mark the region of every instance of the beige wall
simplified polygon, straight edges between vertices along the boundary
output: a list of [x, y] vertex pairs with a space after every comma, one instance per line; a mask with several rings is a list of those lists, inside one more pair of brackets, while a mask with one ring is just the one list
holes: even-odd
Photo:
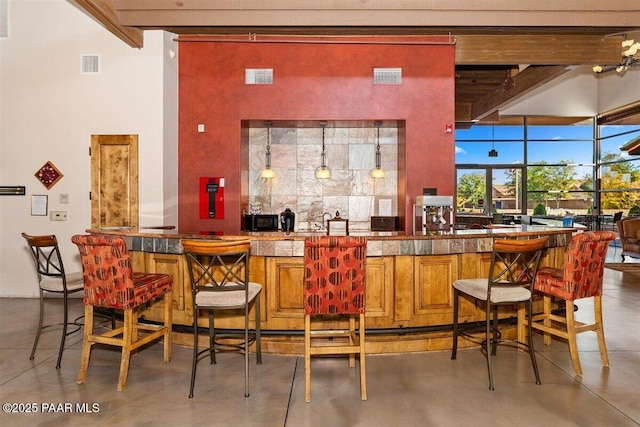
[[[0, 296], [36, 296], [37, 292], [33, 267], [20, 232], [35, 234], [57, 234], [67, 269], [79, 270], [77, 248], [70, 243], [71, 235], [82, 232], [90, 226], [90, 159], [88, 154], [91, 134], [139, 134], [140, 225], [163, 223], [163, 173], [163, 32], [149, 32], [145, 34], [145, 49], [139, 50], [130, 48], [65, 0], [10, 1], [10, 38], [0, 40], [0, 185], [25, 185], [27, 196], [0, 196]], [[51, 222], [48, 217], [30, 215], [31, 194], [48, 195], [49, 210], [64, 210], [68, 212], [68, 222]], [[65, 176], [49, 191], [33, 175], [47, 161], [52, 161]], [[80, 58], [82, 54], [100, 54], [102, 61], [102, 73], [97, 75], [80, 75]], [[69, 204], [60, 204], [60, 194], [68, 194]]]

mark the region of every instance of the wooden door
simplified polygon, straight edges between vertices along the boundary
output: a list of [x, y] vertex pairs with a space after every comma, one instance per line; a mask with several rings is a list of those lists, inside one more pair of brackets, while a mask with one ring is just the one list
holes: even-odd
[[92, 135], [91, 140], [91, 228], [112, 227], [138, 227], [138, 135]]

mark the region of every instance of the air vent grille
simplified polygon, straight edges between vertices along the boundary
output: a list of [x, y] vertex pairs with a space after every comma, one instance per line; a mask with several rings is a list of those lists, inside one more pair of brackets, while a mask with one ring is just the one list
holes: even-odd
[[98, 74], [101, 72], [100, 67], [100, 55], [90, 54], [81, 55], [81, 74]]
[[374, 68], [373, 76], [374, 84], [388, 84], [386, 85], [401, 84], [402, 82], [402, 68]]
[[245, 69], [245, 84], [273, 84], [273, 69]]

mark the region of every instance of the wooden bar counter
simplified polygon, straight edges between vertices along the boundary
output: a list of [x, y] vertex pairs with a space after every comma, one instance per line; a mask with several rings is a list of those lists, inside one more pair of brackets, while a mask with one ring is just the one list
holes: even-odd
[[[524, 225], [489, 229], [440, 231], [427, 235], [408, 236], [392, 232], [353, 232], [349, 234], [367, 236], [367, 285], [366, 306], [368, 351], [372, 353], [403, 352], [450, 349], [451, 345], [452, 297], [452, 282], [460, 278], [487, 277], [493, 238], [518, 238], [523, 239], [550, 236], [549, 246], [544, 252], [541, 265], [558, 266], [562, 265], [565, 249], [575, 229]], [[287, 354], [300, 354], [304, 353], [303, 336], [304, 325], [302, 284], [304, 239], [313, 233], [294, 232], [288, 235], [282, 232], [260, 233], [241, 232], [236, 236], [214, 236], [171, 230], [141, 230], [125, 228], [90, 229], [88, 232], [120, 235], [125, 239], [132, 254], [135, 270], [170, 274], [173, 278], [173, 317], [176, 342], [191, 345], [191, 328], [194, 314], [188, 273], [182, 254], [181, 239], [218, 239], [251, 238], [250, 280], [262, 283], [261, 308], [263, 339], [263, 351]], [[460, 309], [461, 321], [475, 322], [484, 318], [483, 308], [464, 301]], [[243, 316], [231, 314], [217, 318], [216, 327], [241, 330]], [[515, 325], [515, 309], [501, 310], [500, 318], [513, 320], [504, 322], [506, 333], [512, 333]], [[162, 308], [157, 305], [144, 313], [149, 320], [161, 320]], [[204, 326], [208, 324], [204, 317], [198, 321]]]

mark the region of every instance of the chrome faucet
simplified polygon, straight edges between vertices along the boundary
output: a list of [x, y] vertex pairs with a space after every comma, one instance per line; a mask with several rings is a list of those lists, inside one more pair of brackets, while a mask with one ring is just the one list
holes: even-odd
[[325, 224], [325, 216], [328, 215], [330, 221], [333, 218], [331, 214], [327, 212], [324, 212], [322, 217], [322, 221], [323, 225], [322, 226], [322, 230], [327, 230], [327, 228], [328, 224]]

